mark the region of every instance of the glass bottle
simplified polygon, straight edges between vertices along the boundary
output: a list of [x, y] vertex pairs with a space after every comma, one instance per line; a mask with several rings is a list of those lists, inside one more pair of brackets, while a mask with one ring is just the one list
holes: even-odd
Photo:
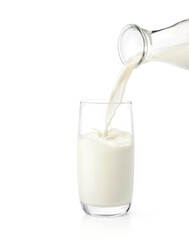
[[138, 26], [134, 24], [127, 25], [122, 31], [119, 38], [118, 43], [118, 49], [120, 57], [123, 63], [126, 63], [129, 58], [133, 57], [137, 58], [138, 64], [139, 65], [146, 62], [153, 61], [160, 61], [172, 64], [182, 68], [189, 69], [189, 19], [177, 23], [169, 27], [158, 30], [149, 31]]

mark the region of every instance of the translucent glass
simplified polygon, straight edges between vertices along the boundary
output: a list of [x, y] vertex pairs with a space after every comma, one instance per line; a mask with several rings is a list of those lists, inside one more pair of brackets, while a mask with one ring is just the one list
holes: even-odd
[[122, 61], [124, 64], [130, 57], [137, 56], [138, 58], [138, 65], [145, 62], [152, 61], [160, 61], [172, 64], [182, 68], [189, 69], [189, 19], [177, 23], [172, 26], [158, 30], [154, 30], [152, 31], [144, 29], [134, 24], [127, 25], [122, 31], [119, 38], [118, 45], [119, 54]]
[[[80, 110], [78, 134], [78, 184], [80, 200], [82, 208], [87, 214], [98, 216], [117, 216], [125, 214], [130, 208], [132, 201], [134, 166], [134, 148], [133, 131], [132, 108], [131, 102], [113, 103], [111, 104], [120, 104], [115, 116], [113, 119], [109, 129], [109, 134], [106, 138], [102, 137], [102, 133], [105, 127], [105, 115], [108, 105], [108, 101], [82, 101], [80, 104]], [[112, 131], [116, 135], [111, 135]]]

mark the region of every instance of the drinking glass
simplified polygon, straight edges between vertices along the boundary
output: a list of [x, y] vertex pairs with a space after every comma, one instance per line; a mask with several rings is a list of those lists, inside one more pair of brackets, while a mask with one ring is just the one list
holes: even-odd
[[132, 106], [132, 102], [112, 103], [110, 104], [119, 105], [119, 106], [114, 117], [113, 118], [109, 128], [108, 136], [104, 137], [103, 132], [105, 128], [105, 116], [107, 108], [109, 104], [108, 101], [102, 100], [91, 100], [87, 101], [81, 101], [80, 106], [78, 137], [78, 159], [77, 163], [78, 171], [78, 186], [81, 205], [82, 209], [88, 214], [95, 216], [117, 216], [122, 215], [128, 212], [131, 206], [132, 201], [133, 189], [134, 161], [134, 148], [133, 129]]

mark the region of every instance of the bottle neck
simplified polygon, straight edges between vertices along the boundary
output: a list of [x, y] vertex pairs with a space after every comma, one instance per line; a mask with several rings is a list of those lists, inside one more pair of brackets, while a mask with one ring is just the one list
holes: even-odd
[[147, 62], [150, 58], [152, 54], [152, 37], [151, 33], [153, 33], [149, 31], [138, 27], [140, 30], [141, 35], [143, 39], [143, 49], [142, 53], [143, 52], [140, 62], [139, 61], [138, 66], [143, 63]]
[[172, 64], [189, 70], [189, 19], [182, 21], [177, 23], [172, 26], [162, 29], [155, 31], [150, 31], [143, 29], [138, 26], [134, 24], [127, 25], [122, 31], [119, 38], [118, 45], [119, 54], [122, 61], [124, 63], [128, 62], [130, 59], [134, 59], [137, 63], [138, 66], [145, 62], [152, 61], [160, 61]]
[[144, 56], [141, 60], [140, 64], [145, 62], [152, 61], [159, 61], [164, 62], [188, 69], [189, 67], [188, 58], [189, 60], [189, 20], [184, 20], [166, 28], [158, 30], [150, 31], [144, 29], [140, 29], [141, 32], [144, 39]]

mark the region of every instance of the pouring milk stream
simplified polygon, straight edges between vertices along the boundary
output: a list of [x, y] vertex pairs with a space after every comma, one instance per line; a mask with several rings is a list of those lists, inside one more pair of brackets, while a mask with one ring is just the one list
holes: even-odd
[[[132, 199], [133, 177], [133, 139], [130, 133], [122, 131], [118, 129], [109, 129], [114, 116], [119, 105], [122, 101], [127, 83], [134, 69], [138, 66], [146, 62], [153, 61], [161, 61], [175, 65], [189, 70], [189, 20], [184, 20], [170, 27], [155, 31], [150, 31], [143, 29], [136, 25], [132, 24], [125, 27], [121, 33], [119, 40], [119, 54], [124, 66], [110, 95], [109, 102], [105, 116], [105, 128], [102, 132], [98, 131], [85, 134], [78, 137], [78, 165], [79, 185], [80, 199], [82, 203], [93, 206], [108, 207], [125, 205], [131, 203]], [[94, 173], [93, 169], [98, 169], [99, 165], [103, 174], [97, 177], [93, 178]], [[110, 174], [114, 169], [117, 174], [113, 175]], [[119, 180], [124, 178], [124, 181]], [[91, 188], [93, 191], [91, 194]]]

